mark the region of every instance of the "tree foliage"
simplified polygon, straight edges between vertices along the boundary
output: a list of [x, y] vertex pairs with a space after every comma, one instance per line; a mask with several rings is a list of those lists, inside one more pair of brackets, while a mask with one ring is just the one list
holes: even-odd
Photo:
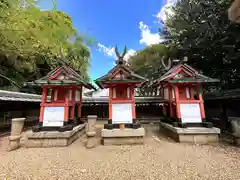
[[212, 77], [219, 78], [222, 83], [218, 85], [220, 89], [236, 88], [240, 88], [240, 80], [239, 76], [240, 70], [240, 60], [239, 62], [240, 54], [239, 50], [240, 48], [240, 26], [229, 21], [227, 11], [232, 1], [224, 0], [180, 0], [172, 8], [172, 14], [168, 18], [165, 24], [167, 32], [166, 36], [175, 47], [185, 55], [189, 57], [189, 61], [188, 63], [198, 69], [202, 70], [205, 75]]
[[[188, 58], [188, 64], [201, 71], [206, 75], [211, 77], [220, 79], [222, 82], [214, 86], [217, 90], [224, 89], [240, 88], [240, 39], [240, 25], [229, 21], [228, 16], [228, 8], [230, 7], [231, 1], [225, 0], [180, 0], [171, 7], [171, 13], [167, 14], [167, 19], [164, 23], [164, 28], [160, 34], [162, 36], [166, 38], [165, 46], [172, 48], [163, 48], [163, 45], [156, 45], [147, 48], [139, 52], [136, 56], [132, 57], [133, 61], [132, 66], [139, 73], [143, 75], [147, 73], [150, 78], [152, 73], [153, 75], [156, 68], [161, 67], [161, 57], [165, 54], [173, 58], [183, 59], [186, 55]], [[146, 49], [150, 49], [150, 53], [147, 52]], [[161, 49], [156, 49], [153, 47], [159, 47]], [[153, 54], [148, 57], [146, 54]]]
[[156, 44], [154, 45], [148, 46], [142, 50], [137, 52], [136, 55], [135, 55], [131, 57], [130, 58], [128, 62], [129, 64], [136, 73], [149, 79], [155, 78], [155, 76], [159, 76], [158, 72], [160, 74], [163, 68], [162, 63], [162, 59], [165, 61], [170, 58], [173, 58], [176, 54], [175, 50], [171, 47], [167, 47], [166, 45], [162, 44]]
[[[165, 68], [162, 63], [162, 61], [166, 63], [167, 63], [169, 59], [173, 59], [177, 54], [176, 50], [173, 47], [164, 45], [165, 44], [156, 44], [154, 45], [148, 46], [142, 50], [137, 52], [136, 55], [130, 57], [128, 61], [128, 63], [135, 72], [140, 75], [147, 78], [149, 81], [153, 80], [157, 78], [163, 74]], [[136, 89], [140, 96], [141, 95], [148, 95], [146, 94], [151, 93], [155, 90], [148, 86], [144, 86], [139, 89]]]
[[[76, 29], [73, 27], [71, 18], [65, 13], [57, 10], [51, 11], [41, 11], [32, 0], [25, 1], [21, 0], [0, 0], [0, 46], [1, 46], [0, 53], [0, 85], [6, 89], [16, 87], [16, 83], [18, 89], [22, 87], [23, 82], [41, 77], [42, 76], [61, 63], [59, 59], [61, 48], [67, 63], [77, 70], [86, 78], [88, 78], [87, 72], [88, 70], [90, 55], [90, 51], [85, 42], [86, 39], [78, 33]], [[6, 77], [10, 78], [11, 80], [7, 79]]]

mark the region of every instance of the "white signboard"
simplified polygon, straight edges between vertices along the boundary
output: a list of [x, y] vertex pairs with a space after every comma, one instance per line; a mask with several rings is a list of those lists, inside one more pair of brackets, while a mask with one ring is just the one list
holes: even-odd
[[112, 123], [115, 124], [123, 124], [132, 123], [132, 104], [112, 104]]
[[80, 101], [80, 97], [81, 95], [79, 90], [76, 90], [75, 99], [75, 101], [78, 101], [76, 102]]
[[169, 99], [169, 93], [168, 88], [164, 88], [164, 97], [165, 99]]
[[189, 103], [191, 104], [180, 104], [180, 110], [182, 123], [201, 123], [202, 121], [200, 109], [200, 105], [198, 104], [193, 104]]
[[54, 127], [58, 127], [63, 126], [64, 118], [64, 107], [44, 107], [43, 125], [43, 126]]

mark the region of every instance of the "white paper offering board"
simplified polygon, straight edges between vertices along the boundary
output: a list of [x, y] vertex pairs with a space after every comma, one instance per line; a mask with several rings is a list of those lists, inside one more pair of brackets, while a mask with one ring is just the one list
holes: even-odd
[[193, 104], [189, 103], [191, 104], [180, 104], [180, 110], [182, 123], [201, 123], [202, 121], [200, 109], [200, 105], [198, 104]]
[[76, 100], [77, 102], [81, 100], [80, 99], [81, 94], [79, 90], [76, 90], [75, 98], [75, 102]]
[[115, 124], [123, 124], [132, 123], [132, 104], [112, 104], [112, 123]]
[[43, 126], [54, 127], [58, 127], [63, 126], [64, 118], [64, 107], [44, 107], [43, 125]]

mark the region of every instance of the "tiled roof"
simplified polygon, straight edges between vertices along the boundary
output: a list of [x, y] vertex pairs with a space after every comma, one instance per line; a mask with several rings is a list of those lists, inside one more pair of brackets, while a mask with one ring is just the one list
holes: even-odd
[[[40, 104], [42, 96], [34, 94], [17, 92], [10, 91], [0, 90], [0, 101], [13, 101], [32, 102], [39, 102]], [[231, 90], [219, 92], [209, 93], [205, 93], [204, 95], [204, 99], [206, 100], [225, 99], [229, 99], [240, 98], [240, 89], [235, 89], [237, 90]], [[135, 102], [138, 103], [146, 102], [146, 103], [150, 102], [150, 103], [154, 102], [159, 103], [166, 101], [163, 98], [159, 97], [153, 97], [155, 96], [149, 97], [144, 97], [136, 96], [135, 98]], [[108, 98], [107, 96], [103, 97], [88, 97], [83, 95], [83, 102], [86, 103], [106, 103], [108, 102]]]
[[[135, 97], [135, 101], [136, 103], [145, 102], [161, 102], [166, 101], [162, 98], [158, 97]], [[83, 102], [87, 103], [90, 102], [88, 103], [99, 102], [108, 102], [108, 97], [83, 97]]]
[[5, 101], [19, 101], [36, 102], [41, 102], [41, 100], [42, 96], [40, 95], [33, 94], [27, 93], [23, 93], [10, 91], [0, 90], [0, 100]]
[[[45, 76], [37, 80], [31, 82], [27, 82], [26, 85], [33, 86], [51, 85], [56, 85], [54, 86], [61, 85], [82, 85], [89, 88], [90, 89], [96, 89], [92, 84], [86, 81], [82, 78], [80, 74], [79, 74], [71, 68], [64, 65], [65, 66], [58, 67], [54, 69]], [[55, 75], [58, 71], [63, 71], [67, 72], [66, 75], [68, 78], [66, 79], [60, 80], [52, 79], [54, 80], [49, 80], [49, 78]]]
[[173, 81], [179, 82], [183, 81], [184, 82], [215, 82], [219, 82], [219, 80], [218, 79], [214, 79], [206, 76], [200, 73], [199, 72], [188, 65], [186, 64], [178, 64], [170, 69], [164, 74], [161, 77], [154, 81], [154, 83], [158, 83], [162, 81], [169, 81], [171, 84], [171, 82], [167, 79], [172, 77], [177, 74], [175, 73], [179, 68], [183, 68], [187, 70], [188, 72], [192, 74], [192, 76], [187, 78], [186, 76], [183, 80], [182, 78], [176, 79]]
[[[14, 101], [31, 102], [39, 102], [40, 104], [42, 96], [34, 94], [17, 92], [0, 90], [0, 100], [3, 101]], [[83, 96], [83, 102], [87, 103], [102, 102], [108, 102], [108, 97], [91, 97]], [[164, 101], [162, 98], [158, 97], [136, 97], [135, 99], [136, 103], [141, 102], [160, 102]], [[49, 98], [50, 100], [50, 97]]]
[[121, 69], [129, 74], [130, 78], [122, 80], [119, 80], [115, 82], [143, 82], [149, 80], [137, 74], [132, 70], [131, 70], [129, 66], [125, 65], [117, 65], [111, 69], [107, 74], [95, 80], [95, 82], [99, 87], [103, 89], [103, 84], [105, 83], [109, 83], [114, 82], [113, 78], [112, 80], [111, 78], [112, 74], [118, 70], [119, 69]]

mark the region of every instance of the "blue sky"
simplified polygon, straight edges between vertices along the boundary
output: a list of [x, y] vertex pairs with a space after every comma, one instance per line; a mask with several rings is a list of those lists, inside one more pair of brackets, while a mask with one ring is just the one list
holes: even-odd
[[[158, 34], [158, 30], [160, 26], [157, 22], [159, 18], [164, 18], [164, 10], [167, 4], [171, 4], [174, 0], [59, 0], [57, 8], [60, 10], [65, 12], [72, 17], [74, 27], [81, 33], [87, 34], [95, 38], [99, 45], [91, 48], [92, 57], [91, 58], [91, 64], [89, 69], [89, 73], [92, 79], [95, 79], [107, 73], [114, 65], [115, 55], [113, 47], [118, 46], [121, 52], [126, 44], [128, 51], [127, 58], [136, 51], [142, 49], [147, 45], [158, 43], [161, 39]], [[43, 9], [47, 9], [51, 8], [52, 4], [51, 0], [40, 0], [40, 7]]]

